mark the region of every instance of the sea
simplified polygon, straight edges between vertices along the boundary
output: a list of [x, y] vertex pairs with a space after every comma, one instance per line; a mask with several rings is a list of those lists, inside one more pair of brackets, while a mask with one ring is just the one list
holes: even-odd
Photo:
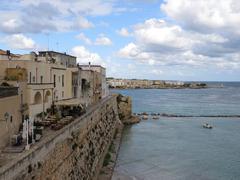
[[[235, 117], [240, 115], [240, 82], [207, 82], [210, 88], [202, 89], [140, 89], [112, 90], [112, 93], [119, 93], [132, 97], [133, 105], [133, 113], [139, 113], [143, 112], [152, 113], [162, 113], [187, 117], [161, 117], [157, 120], [150, 119], [146, 120], [142, 120], [139, 124], [125, 127], [116, 165], [114, 171], [112, 180], [212, 180], [240, 180], [240, 117]], [[214, 129], [206, 129], [201, 126], [205, 123], [212, 125]]]

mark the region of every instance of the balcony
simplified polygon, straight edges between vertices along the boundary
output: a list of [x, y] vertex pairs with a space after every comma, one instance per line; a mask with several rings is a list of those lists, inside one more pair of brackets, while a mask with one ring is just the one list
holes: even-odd
[[35, 90], [47, 89], [51, 89], [54, 88], [54, 83], [28, 83], [28, 88]]

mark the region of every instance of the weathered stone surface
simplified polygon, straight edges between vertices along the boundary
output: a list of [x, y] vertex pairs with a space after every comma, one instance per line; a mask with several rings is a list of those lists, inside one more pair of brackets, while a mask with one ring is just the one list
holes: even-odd
[[140, 117], [136, 116], [132, 116], [131, 118], [124, 121], [124, 124], [127, 125], [135, 124], [140, 122], [141, 121]]
[[109, 155], [110, 153], [110, 158], [108, 164], [107, 163], [104, 167], [104, 163], [103, 166], [98, 177], [98, 180], [111, 180], [113, 172], [115, 166], [118, 153], [120, 146], [120, 145], [122, 134], [123, 127], [124, 127], [122, 123], [120, 122], [116, 131], [114, 137], [108, 151]]
[[131, 97], [127, 96], [123, 96], [119, 94], [117, 97], [118, 109], [120, 121], [121, 119], [124, 123], [124, 121], [130, 119], [132, 115], [132, 102]]
[[131, 97], [127, 96], [122, 96], [120, 93], [117, 97], [118, 108], [119, 116], [120, 120], [126, 125], [138, 123], [140, 122], [140, 118], [136, 116], [133, 116], [132, 113], [132, 101]]
[[103, 159], [108, 150], [114, 136], [117, 125], [119, 123], [117, 102], [115, 96], [104, 100], [99, 104], [89, 109], [83, 117], [77, 119], [54, 134], [29, 150], [5, 166], [0, 168], [0, 179], [28, 180], [32, 179], [41, 180], [68, 180], [72, 179], [81, 180], [85, 180], [96, 179], [103, 163]]

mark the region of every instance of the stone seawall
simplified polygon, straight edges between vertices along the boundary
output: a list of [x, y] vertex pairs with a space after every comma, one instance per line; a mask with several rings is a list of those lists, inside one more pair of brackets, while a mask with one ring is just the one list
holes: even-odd
[[121, 123], [118, 116], [118, 110], [116, 96], [112, 96], [102, 100], [102, 101], [88, 110], [85, 115], [77, 119], [62, 129], [53, 133], [47, 138], [35, 145], [28, 151], [26, 151], [12, 161], [0, 168], [0, 179], [8, 180], [12, 179], [21, 180], [40, 179], [45, 180], [52, 179], [56, 180], [81, 179], [85, 180], [92, 179], [96, 179], [102, 165], [103, 159], [108, 149], [116, 130]]

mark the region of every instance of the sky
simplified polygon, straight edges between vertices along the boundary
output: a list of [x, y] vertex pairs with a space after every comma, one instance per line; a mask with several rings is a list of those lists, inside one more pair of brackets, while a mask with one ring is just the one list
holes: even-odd
[[90, 62], [94, 64], [99, 64], [107, 68], [107, 76], [118, 78], [127, 78], [196, 81], [240, 81], [240, 0], [234, 0], [120, 0], [10, 0], [0, 0], [0, 49], [9, 50], [14, 53], [23, 54], [33, 51], [50, 50], [68, 53], [77, 57], [78, 63], [83, 64]]

